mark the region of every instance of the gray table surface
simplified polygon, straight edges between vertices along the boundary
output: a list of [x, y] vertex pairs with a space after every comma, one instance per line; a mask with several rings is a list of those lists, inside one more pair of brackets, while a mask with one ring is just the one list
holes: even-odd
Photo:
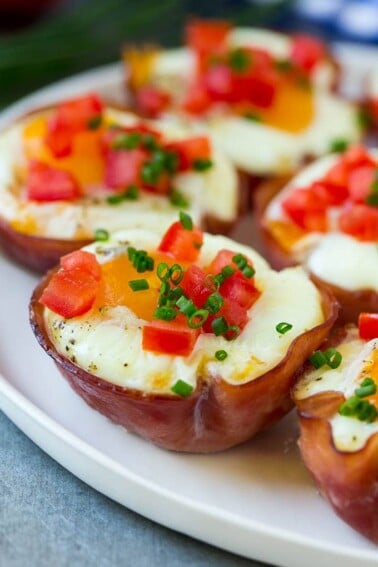
[[0, 567], [74, 567], [94, 565], [101, 567], [166, 565], [173, 566], [262, 567], [261, 563], [244, 559], [184, 536], [152, 522], [112, 501], [94, 490], [72, 475], [42, 451], [0, 412]]

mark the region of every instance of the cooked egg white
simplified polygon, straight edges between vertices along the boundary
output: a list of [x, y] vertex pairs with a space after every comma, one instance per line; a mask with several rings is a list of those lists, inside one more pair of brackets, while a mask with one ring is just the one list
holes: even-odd
[[[336, 347], [342, 356], [342, 361], [338, 369], [328, 369], [324, 367], [309, 372], [305, 377], [298, 382], [294, 390], [294, 398], [299, 401], [322, 392], [332, 391], [341, 392], [347, 399], [354, 395], [354, 391], [362, 381], [361, 375], [369, 376], [378, 381], [378, 376], [372, 376], [369, 370], [373, 363], [373, 354], [378, 348], [378, 339], [365, 342], [358, 338], [358, 333], [354, 330], [350, 331], [346, 342]], [[363, 448], [370, 436], [378, 432], [378, 419], [372, 423], [362, 422], [355, 418], [342, 416], [337, 413], [330, 420], [333, 441], [337, 449], [341, 451], [352, 452]]]
[[[145, 323], [132, 312], [132, 305], [101, 309], [97, 315], [89, 318], [85, 315], [66, 320], [45, 308], [45, 323], [50, 337], [59, 353], [69, 358], [82, 368], [111, 383], [147, 392], [167, 393], [179, 378], [195, 387], [199, 376], [207, 381], [219, 375], [231, 384], [242, 384], [257, 378], [278, 364], [285, 356], [294, 339], [308, 330], [322, 323], [324, 319], [319, 293], [301, 268], [292, 268], [278, 273], [269, 268], [266, 262], [253, 250], [221, 236], [206, 235], [199, 260], [204, 265], [209, 264], [219, 249], [228, 248], [247, 255], [256, 269], [256, 285], [263, 293], [249, 311], [250, 320], [239, 337], [232, 341], [206, 333], [199, 336], [191, 356], [185, 357], [151, 353], [142, 349], [142, 328]], [[149, 250], [156, 249], [157, 233], [133, 229], [113, 235], [112, 240], [100, 245], [95, 243], [85, 249], [95, 252], [100, 263], [106, 262], [125, 252], [128, 245]], [[274, 326], [283, 321], [292, 324], [293, 328], [284, 335], [277, 333]], [[225, 349], [229, 355], [223, 362], [215, 359], [215, 351]]]
[[[26, 158], [23, 152], [23, 129], [39, 114], [35, 114], [30, 118], [21, 120], [0, 135], [0, 216], [13, 226], [18, 231], [50, 238], [67, 239], [91, 238], [97, 228], [115, 231], [128, 227], [150, 228], [159, 232], [161, 226], [167, 226], [177, 218], [177, 207], [171, 205], [168, 198], [141, 191], [137, 201], [125, 201], [115, 206], [107, 204], [106, 197], [112, 193], [101, 186], [90, 188], [94, 197], [84, 197], [78, 201], [70, 202], [59, 201], [46, 203], [39, 203], [26, 200], [24, 189]], [[197, 223], [208, 214], [224, 222], [231, 222], [237, 217], [238, 197], [238, 179], [236, 171], [228, 159], [214, 148], [213, 167], [206, 172], [201, 173], [193, 171], [177, 174], [173, 181], [174, 185], [187, 199], [190, 204], [188, 212]], [[174, 124], [158, 123], [158, 127], [168, 140], [186, 138], [192, 134]], [[134, 114], [108, 109], [107, 120], [130, 126], [140, 121]]]
[[[332, 141], [336, 139], [344, 139], [354, 143], [362, 137], [358, 124], [355, 106], [330, 92], [330, 87], [334, 79], [333, 66], [326, 62], [318, 65], [313, 77], [314, 89], [314, 112], [312, 120], [308, 127], [297, 133], [293, 133], [261, 123], [257, 123], [240, 117], [218, 113], [206, 120], [191, 120], [192, 127], [205, 130], [237, 167], [252, 174], [265, 175], [290, 173], [300, 165], [304, 158], [310, 155], [316, 157], [322, 155], [328, 151]], [[150, 80], [154, 84], [170, 92], [176, 100], [182, 99], [195, 72], [195, 59], [192, 52], [185, 48], [161, 51], [157, 54], [152, 67]], [[229, 33], [228, 42], [230, 47], [250, 46], [267, 50], [275, 57], [285, 59], [289, 57], [291, 41], [289, 37], [282, 34], [251, 28], [236, 28]], [[182, 118], [183, 123], [188, 123]]]
[[[377, 242], [363, 242], [336, 230], [332, 230], [327, 233], [308, 233], [293, 244], [290, 251], [296, 261], [303, 263], [308, 270], [323, 280], [335, 285], [351, 291], [363, 289], [370, 289], [378, 292], [378, 265]], [[330, 168], [341, 158], [337, 155], [333, 154], [322, 158], [302, 170], [271, 202], [267, 208], [264, 216], [267, 221], [288, 220], [280, 204], [294, 188], [307, 187], [314, 181], [323, 177]], [[371, 155], [378, 157], [378, 150], [372, 150]]]

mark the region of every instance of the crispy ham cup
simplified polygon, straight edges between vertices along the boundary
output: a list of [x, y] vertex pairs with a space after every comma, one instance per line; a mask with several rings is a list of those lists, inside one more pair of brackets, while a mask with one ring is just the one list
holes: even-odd
[[158, 245], [159, 237], [155, 232], [136, 229], [115, 234], [107, 242], [96, 243], [62, 258], [60, 268], [48, 273], [34, 292], [30, 307], [31, 324], [40, 345], [50, 355], [72, 387], [90, 406], [122, 426], [165, 449], [201, 453], [220, 451], [244, 442], [285, 415], [292, 407], [289, 391], [295, 374], [309, 355], [327, 336], [337, 316], [337, 303], [327, 289], [318, 289], [308, 278], [302, 268], [293, 268], [277, 273], [253, 250], [224, 237], [202, 234], [187, 215], [180, 214], [181, 220], [170, 226]]
[[177, 49], [161, 50], [125, 48], [124, 57], [128, 90], [135, 108], [146, 116], [168, 116], [179, 123], [190, 124], [193, 129], [207, 133], [223, 150], [239, 170], [248, 174], [251, 188], [258, 186], [263, 180], [291, 175], [306, 161], [327, 153], [334, 142], [341, 139], [350, 142], [358, 141], [362, 135], [356, 117], [357, 108], [334, 93], [334, 87], [338, 79], [338, 68], [324, 44], [317, 38], [303, 35], [289, 36], [266, 30], [250, 28], [234, 28], [227, 22], [193, 20], [187, 24], [185, 46]]
[[[367, 150], [359, 146], [353, 146], [341, 155], [335, 154], [324, 157], [301, 171], [283, 190], [275, 194], [277, 187], [271, 186], [258, 199], [259, 215], [266, 255], [272, 265], [278, 269], [300, 263], [306, 268], [315, 282], [328, 285], [342, 306], [340, 322], [357, 322], [359, 313], [378, 311], [378, 258], [377, 253], [378, 231], [378, 158], [377, 150]], [[270, 191], [273, 197], [268, 204], [264, 203]]]
[[0, 242], [7, 253], [22, 264], [39, 271], [44, 271], [58, 263], [60, 257], [93, 241], [97, 231], [110, 231], [136, 227], [157, 229], [172, 222], [177, 216], [178, 209], [186, 209], [197, 222], [211, 231], [226, 233], [237, 219], [242, 198], [240, 192], [240, 178], [227, 158], [223, 157], [205, 135], [188, 133], [187, 129], [156, 121], [143, 120], [132, 113], [106, 107], [96, 94], [90, 94], [60, 104], [56, 107], [37, 111], [16, 122], [0, 135]]
[[378, 313], [360, 315], [360, 335], [355, 327], [350, 327], [339, 332], [337, 337], [310, 358], [314, 365], [309, 365], [294, 389], [293, 397], [298, 409], [300, 420], [300, 449], [305, 463], [320, 491], [343, 520], [365, 536], [378, 544], [378, 399], [377, 395], [378, 375]]

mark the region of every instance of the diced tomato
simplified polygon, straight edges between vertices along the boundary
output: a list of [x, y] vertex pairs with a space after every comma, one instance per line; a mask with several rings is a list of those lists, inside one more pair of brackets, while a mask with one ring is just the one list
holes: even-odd
[[351, 206], [345, 209], [341, 214], [339, 218], [339, 226], [342, 231], [362, 241], [374, 241], [378, 240], [378, 209], [375, 209], [367, 205], [357, 204], [358, 205]]
[[116, 138], [124, 134], [128, 134], [137, 133], [143, 135], [151, 135], [158, 144], [162, 143], [163, 138], [162, 134], [148, 125], [144, 123], [140, 123], [133, 126], [125, 127], [116, 127], [108, 128], [102, 135], [102, 143], [105, 155], [107, 151], [112, 149], [111, 147]]
[[78, 250], [71, 253], [61, 257], [60, 262], [61, 268], [65, 271], [79, 270], [82, 272], [87, 273], [97, 281], [101, 280], [101, 267], [95, 255], [91, 253], [84, 250]]
[[232, 304], [237, 303], [245, 312], [253, 305], [260, 295], [260, 291], [255, 286], [253, 282], [253, 278], [248, 279], [240, 272], [236, 272], [225, 280], [223, 284], [221, 285], [219, 290], [223, 297], [228, 299]]
[[103, 103], [97, 94], [92, 93], [81, 97], [63, 102], [57, 108], [48, 123], [48, 131], [46, 139], [46, 144], [56, 158], [64, 157], [70, 154], [72, 150], [72, 141], [74, 136], [79, 132], [88, 129], [91, 120], [102, 117], [103, 107]]
[[153, 185], [143, 182], [141, 184], [143, 188], [153, 193], [156, 193], [164, 195], [168, 193], [172, 186], [170, 175], [166, 172], [161, 172], [157, 180]]
[[215, 274], [220, 273], [223, 268], [228, 265], [232, 265], [236, 270], [237, 266], [233, 262], [232, 258], [236, 255], [235, 251], [225, 249], [221, 249], [212, 260], [207, 269], [209, 273]]
[[360, 313], [358, 322], [359, 330], [359, 334], [361, 338], [368, 341], [372, 339], [378, 338], [378, 313]]
[[194, 303], [197, 307], [201, 308], [207, 300], [212, 292], [206, 284], [206, 278], [207, 274], [201, 268], [194, 264], [192, 264], [186, 269], [182, 280], [180, 284], [184, 292]]
[[142, 345], [144, 350], [179, 356], [189, 356], [193, 349], [201, 329], [193, 329], [187, 326], [187, 322], [178, 322], [174, 321], [166, 322], [158, 320], [146, 323], [143, 327], [143, 332]]
[[156, 117], [166, 109], [169, 105], [171, 101], [170, 95], [162, 90], [152, 86], [146, 86], [139, 89], [136, 93], [136, 103], [137, 107], [141, 113], [147, 116], [152, 118]]
[[364, 165], [371, 165], [376, 166], [376, 163], [369, 153], [365, 147], [358, 145], [353, 146], [349, 147], [342, 157], [343, 162], [349, 167], [349, 171], [353, 168]]
[[158, 249], [160, 251], [168, 254], [180, 261], [187, 262], [195, 262], [199, 255], [203, 242], [203, 234], [201, 230], [194, 226], [192, 230], [188, 230], [184, 228], [180, 221], [176, 221], [168, 229], [162, 239]]
[[271, 106], [273, 102], [276, 93], [278, 81], [278, 75], [274, 70], [266, 69], [267, 70], [251, 73], [253, 74], [239, 74], [234, 76], [233, 87], [233, 93], [232, 98], [235, 103], [245, 101], [262, 108], [266, 108]]
[[81, 315], [88, 311], [94, 303], [99, 286], [99, 282], [88, 275], [88, 273], [79, 269], [68, 270], [59, 270], [51, 279], [40, 298], [40, 302], [54, 312], [66, 318], [69, 318]]
[[210, 142], [208, 137], [204, 136], [194, 137], [177, 141], [167, 145], [167, 149], [177, 152], [179, 159], [179, 171], [185, 171], [192, 168], [193, 164], [196, 160], [203, 160], [210, 159], [212, 151]]
[[322, 41], [317, 38], [307, 35], [300, 34], [293, 36], [292, 41], [290, 59], [294, 64], [302, 70], [310, 73], [318, 63], [326, 57], [326, 48]]
[[321, 202], [327, 202], [330, 206], [335, 205], [339, 205], [345, 202], [349, 196], [348, 190], [346, 186], [338, 185], [334, 185], [327, 183], [323, 181], [319, 181], [312, 184], [312, 190], [314, 195], [318, 195]]
[[230, 67], [224, 64], [212, 65], [205, 73], [203, 77], [203, 82], [213, 102], [214, 101], [222, 101], [227, 102], [232, 100], [232, 98], [234, 87], [234, 80], [233, 73]]
[[362, 165], [353, 169], [350, 173], [349, 178], [349, 182], [348, 186], [351, 199], [355, 202], [360, 203], [365, 202], [366, 197], [371, 193], [373, 184], [378, 172], [378, 167], [373, 165]]
[[185, 31], [187, 45], [194, 50], [203, 53], [213, 52], [219, 50], [225, 42], [227, 35], [231, 28], [231, 24], [227, 21], [215, 20], [208, 20], [192, 19], [187, 25]]
[[328, 203], [326, 199], [321, 199], [311, 188], [307, 189], [298, 188], [291, 192], [282, 202], [282, 207], [286, 214], [300, 227], [306, 230], [323, 232], [327, 230], [327, 222], [326, 211]]
[[138, 185], [141, 181], [141, 170], [143, 165], [149, 156], [146, 151], [140, 148], [130, 150], [108, 150], [106, 157], [105, 182], [106, 186], [112, 189], [125, 189], [129, 186], [134, 184]]
[[187, 112], [194, 115], [201, 114], [207, 111], [210, 107], [212, 103], [212, 100], [204, 84], [200, 83], [196, 83], [191, 86], [187, 91], [185, 98], [182, 103], [182, 109]]
[[32, 200], [45, 202], [61, 200], [73, 200], [79, 197], [81, 193], [79, 185], [70, 173], [50, 166], [42, 162], [34, 161], [29, 163], [29, 168], [26, 187], [28, 200]]

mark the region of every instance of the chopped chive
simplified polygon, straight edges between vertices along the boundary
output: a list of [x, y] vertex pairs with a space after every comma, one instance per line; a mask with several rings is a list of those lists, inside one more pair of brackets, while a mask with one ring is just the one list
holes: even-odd
[[284, 59], [280, 60], [278, 60], [275, 62], [275, 66], [278, 71], [283, 72], [287, 72], [293, 69], [293, 64], [290, 60]]
[[330, 348], [324, 352], [324, 355], [326, 359], [326, 363], [330, 368], [335, 369], [339, 367], [342, 361], [342, 356], [340, 352], [333, 348]]
[[161, 319], [165, 321], [171, 321], [175, 319], [177, 314], [176, 310], [170, 307], [164, 306], [159, 306], [155, 311], [153, 317], [159, 319]]
[[188, 208], [190, 204], [188, 199], [178, 190], [176, 189], [172, 189], [169, 194], [169, 199], [171, 204], [174, 206], [182, 208]]
[[242, 72], [247, 70], [251, 64], [251, 55], [245, 50], [241, 48], [236, 48], [231, 51], [229, 55], [229, 65], [233, 70], [238, 72]]
[[128, 247], [127, 251], [129, 260], [130, 260], [134, 268], [140, 273], [147, 271], [153, 271], [154, 267], [154, 259], [150, 256], [149, 256], [145, 250], [137, 250], [132, 247]]
[[364, 379], [359, 388], [356, 389], [354, 393], [360, 398], [369, 397], [367, 396], [374, 395], [377, 391], [377, 386], [373, 379], [369, 377]]
[[109, 238], [109, 233], [107, 230], [99, 228], [100, 229], [96, 229], [95, 234], [95, 241], [102, 242], [107, 241]]
[[159, 148], [157, 141], [153, 135], [151, 134], [144, 134], [142, 138], [142, 143], [145, 148], [151, 151], [153, 151]]
[[236, 325], [232, 325], [228, 327], [227, 332], [225, 336], [226, 339], [230, 341], [230, 340], [234, 340], [240, 333], [240, 327]]
[[215, 358], [220, 361], [222, 361], [226, 359], [228, 355], [228, 353], [224, 350], [223, 349], [215, 352]]
[[184, 229], [191, 231], [193, 230], [193, 222], [190, 216], [186, 213], [182, 211], [180, 211], [179, 216], [180, 222]]
[[227, 322], [223, 316], [220, 317], [215, 319], [214, 319], [211, 324], [213, 332], [217, 336], [224, 334], [229, 328]]
[[365, 199], [366, 204], [370, 205], [371, 206], [378, 207], [378, 192], [374, 192], [367, 196]]
[[87, 128], [90, 130], [96, 130], [101, 126], [102, 122], [102, 115], [100, 114], [98, 115], [96, 115], [90, 118], [87, 123]]
[[158, 264], [157, 269], [157, 274], [159, 279], [164, 282], [168, 280], [170, 276], [170, 269], [167, 263], [163, 262], [162, 262]]
[[217, 291], [215, 290], [219, 289], [219, 283], [218, 286], [216, 282], [214, 282], [214, 276], [211, 274], [207, 274], [204, 281], [205, 286], [211, 291]]
[[258, 113], [249, 111], [249, 112], [244, 113], [243, 116], [246, 119], [250, 121], [257, 122], [257, 123], [262, 122], [262, 118]]
[[187, 397], [192, 393], [193, 389], [193, 387], [189, 384], [180, 379], [171, 387], [171, 391], [177, 394], [182, 397]]
[[235, 269], [230, 265], [227, 265], [222, 268], [221, 273], [224, 278], [228, 278], [229, 277], [235, 273]]
[[131, 262], [134, 256], [137, 251], [135, 248], [130, 246], [127, 249], [128, 258]]
[[175, 265], [172, 265], [169, 271], [169, 276], [172, 283], [172, 284], [177, 285], [181, 282], [184, 276], [184, 270], [182, 266], [178, 264], [173, 264]]
[[374, 422], [378, 414], [376, 407], [366, 400], [362, 400], [360, 406], [358, 410], [357, 417], [360, 421], [364, 421], [370, 423]]
[[250, 279], [251, 278], [255, 275], [255, 270], [251, 265], [247, 265], [242, 271], [243, 274], [246, 278]]
[[278, 333], [280, 334], [284, 334], [291, 330], [293, 327], [293, 325], [285, 322], [281, 322], [277, 324], [275, 328]]
[[129, 283], [129, 285], [133, 291], [141, 291], [149, 289], [149, 284], [147, 280], [145, 279], [140, 279], [138, 280], [131, 280], [127, 283]]
[[189, 299], [184, 295], [182, 295], [176, 302], [176, 304], [180, 311], [188, 317], [191, 317], [197, 310], [197, 308], [191, 299]]
[[115, 194], [113, 195], [111, 195], [106, 198], [107, 203], [111, 205], [117, 205], [123, 202], [124, 199], [123, 195]]
[[224, 303], [224, 298], [217, 292], [213, 292], [208, 298], [204, 305], [204, 306], [211, 314], [215, 314], [220, 310]]
[[139, 144], [141, 140], [141, 134], [137, 132], [132, 132], [130, 133], [121, 133], [116, 136], [113, 140], [111, 144], [111, 148], [115, 150], [131, 150], [136, 148]]
[[158, 163], [146, 162], [142, 167], [141, 172], [141, 176], [143, 181], [147, 184], [152, 186], [157, 183], [163, 168], [162, 169], [161, 164]]
[[213, 165], [212, 161], [209, 159], [198, 159], [194, 160], [192, 165], [193, 169], [197, 171], [202, 172], [209, 170]]
[[127, 189], [122, 195], [125, 200], [137, 200], [139, 195], [139, 188], [135, 185], [130, 185]]
[[361, 403], [361, 399], [356, 396], [353, 396], [340, 405], [338, 409], [338, 413], [343, 416], [351, 416], [355, 415], [357, 408]]
[[247, 266], [248, 262], [247, 258], [242, 254], [237, 254], [233, 256], [232, 260], [237, 266], [240, 270]]
[[196, 310], [188, 319], [188, 326], [191, 328], [196, 329], [201, 327], [206, 321], [208, 317], [209, 313], [209, 311], [205, 309], [199, 309], [201, 310]]
[[322, 351], [315, 351], [309, 358], [309, 362], [317, 369], [321, 368], [321, 367], [327, 363], [326, 357]]
[[329, 151], [333, 153], [342, 153], [348, 148], [349, 144], [348, 140], [341, 138], [337, 138], [333, 140], [332, 140], [330, 144]]

